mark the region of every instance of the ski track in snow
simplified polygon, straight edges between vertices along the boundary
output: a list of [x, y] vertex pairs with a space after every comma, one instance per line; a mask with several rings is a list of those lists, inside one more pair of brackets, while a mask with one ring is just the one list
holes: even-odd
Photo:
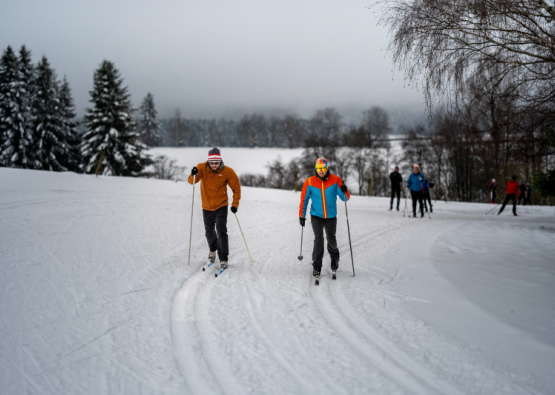
[[[328, 324], [347, 346], [369, 363], [368, 368], [378, 371], [403, 388], [407, 393], [428, 394], [463, 394], [459, 390], [448, 384], [441, 381], [438, 377], [421, 366], [373, 329], [369, 323], [362, 322], [349, 307], [336, 284], [330, 286], [331, 276], [327, 276], [315, 287], [311, 278], [305, 291], [310, 295], [314, 306]], [[178, 334], [180, 329], [174, 329], [175, 335], [200, 338], [202, 352], [196, 352], [197, 360], [189, 358], [195, 351], [191, 349], [187, 350], [183, 348], [192, 345], [182, 343], [181, 339], [174, 338], [182, 372], [190, 383], [192, 392], [205, 391], [209, 390], [195, 381], [197, 375], [195, 365], [207, 366], [207, 370], [211, 372], [212, 380], [219, 383], [219, 390], [209, 389], [215, 393], [241, 393], [250, 392], [240, 386], [227, 368], [229, 361], [222, 363], [226, 359], [225, 355], [217, 355], [218, 348], [213, 346], [216, 340], [209, 337], [213, 331], [209, 323], [209, 313], [207, 307], [214, 281], [226, 281], [223, 277], [219, 279], [212, 279], [210, 268], [207, 273], [199, 271], [183, 285], [174, 302], [173, 310], [190, 310], [190, 306], [196, 306], [193, 315], [190, 311], [185, 318], [173, 314], [173, 328], [183, 325], [181, 320], [197, 323], [188, 327], [190, 332]], [[308, 387], [299, 372], [304, 367], [315, 363], [305, 356], [304, 360], [294, 368], [266, 335], [253, 310], [253, 302], [256, 290], [243, 283], [244, 294], [248, 296], [244, 303], [250, 325], [255, 331], [258, 339], [269, 351], [267, 356], [273, 359], [288, 375], [300, 393], [345, 393], [345, 390], [323, 375], [326, 386], [317, 389]], [[366, 232], [358, 238], [353, 248], [379, 242], [396, 232], [402, 226], [397, 224], [387, 228]], [[398, 273], [392, 274], [378, 267], [368, 270], [372, 275], [378, 278], [377, 284], [394, 281]], [[344, 241], [338, 244], [344, 255], [350, 258], [348, 242]], [[261, 299], [267, 299], [268, 295], [261, 295]]]
[[[549, 238], [553, 232], [552, 209], [522, 208], [523, 218], [484, 216], [489, 206], [437, 202], [439, 213], [423, 219], [407, 219], [398, 212], [385, 212], [389, 199], [355, 198], [349, 205], [351, 239], [356, 277], [352, 277], [351, 255], [342, 201], [338, 203], [338, 243], [342, 257], [337, 281], [331, 280], [328, 253], [324, 254], [323, 277], [317, 287], [311, 278], [312, 227], [304, 227], [303, 260], [298, 262], [300, 231], [296, 215], [299, 195], [292, 192], [246, 189], [238, 215], [254, 261], [251, 265], [236, 220], [228, 220], [231, 254], [231, 268], [215, 279], [215, 266], [203, 273], [199, 264], [207, 254], [201, 210], [196, 206], [193, 219], [192, 264], [187, 266], [191, 191], [182, 184], [26, 171], [25, 175], [46, 186], [29, 191], [22, 180], [19, 192], [1, 191], [0, 208], [4, 241], [0, 248], [2, 254], [0, 302], [0, 393], [88, 394], [93, 387], [100, 393], [145, 394], [369, 394], [548, 394], [551, 377], [520, 372], [514, 363], [489, 354], [487, 349], [452, 336], [412, 314], [415, 304], [431, 311], [439, 307], [437, 288], [427, 295], [420, 290], [433, 276], [449, 280], [449, 298], [455, 303], [472, 301], [482, 309], [469, 319], [489, 319], [488, 324], [505, 331], [508, 341], [499, 347], [511, 351], [511, 340], [525, 334], [521, 349], [543, 347], [542, 360], [535, 361], [528, 350], [529, 360], [550, 365], [549, 319], [528, 332], [525, 320], [513, 321], [530, 306], [520, 299], [551, 283]], [[512, 303], [484, 300], [489, 294], [465, 295], [467, 285], [500, 288], [517, 284]], [[503, 236], [504, 263], [477, 260], [471, 270], [462, 265], [468, 257], [481, 258], [489, 255], [493, 231]], [[510, 261], [517, 240], [523, 237], [529, 241], [538, 240], [530, 263], [524, 264], [528, 252], [517, 250], [520, 258]], [[549, 300], [537, 298], [537, 311], [550, 313]], [[461, 274], [471, 278], [477, 272], [486, 277], [459, 283]], [[435, 260], [444, 275], [423, 265]], [[0, 176], [14, 174], [14, 170], [0, 169]], [[446, 311], [449, 319], [457, 319], [457, 312]], [[411, 278], [421, 270], [429, 270], [421, 277]], [[524, 272], [527, 282], [516, 276]], [[506, 278], [501, 270], [512, 271]]]

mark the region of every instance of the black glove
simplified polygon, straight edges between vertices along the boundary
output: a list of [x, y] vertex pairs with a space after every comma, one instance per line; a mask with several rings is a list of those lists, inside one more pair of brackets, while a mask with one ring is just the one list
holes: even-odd
[[340, 190], [344, 193], [347, 193], [348, 190], [346, 185], [344, 184], [343, 184], [340, 189], [342, 189]]
[[237, 212], [237, 208], [233, 206], [231, 206], [231, 212], [235, 214]]
[[306, 219], [301, 217], [300, 216], [299, 221], [301, 226], [304, 227], [305, 225], [305, 223]]
[[198, 169], [197, 167], [193, 167], [191, 170], [191, 176], [193, 176], [193, 177], [197, 175], [198, 173]]
[[431, 187], [432, 189], [435, 185], [435, 183], [431, 182], [429, 184], [430, 189]]

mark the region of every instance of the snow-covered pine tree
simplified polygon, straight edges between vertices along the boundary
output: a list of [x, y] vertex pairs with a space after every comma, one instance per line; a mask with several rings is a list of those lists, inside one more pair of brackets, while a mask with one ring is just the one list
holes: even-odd
[[35, 137], [33, 140], [33, 150], [37, 160], [40, 162], [40, 169], [53, 171], [68, 171], [71, 158], [71, 151], [64, 128], [64, 121], [62, 115], [59, 97], [58, 83], [54, 72], [49, 63], [47, 58], [43, 56], [36, 69], [37, 73], [35, 97], [33, 102], [34, 128]]
[[21, 153], [25, 155], [23, 160], [26, 164], [25, 167], [37, 169], [41, 168], [40, 158], [35, 154], [33, 142], [37, 139], [36, 130], [36, 123], [33, 105], [36, 92], [36, 68], [32, 62], [31, 52], [24, 45], [20, 48], [19, 57], [19, 64], [20, 68], [19, 75], [22, 83], [20, 95], [22, 106], [21, 116], [23, 117], [23, 122], [25, 126], [26, 138], [28, 141], [28, 148]]
[[141, 118], [139, 122], [138, 130], [141, 135], [142, 141], [148, 146], [152, 147], [160, 145], [161, 140], [160, 135], [160, 125], [157, 119], [158, 112], [155, 107], [153, 96], [151, 93], [148, 93], [143, 102], [140, 108]]
[[87, 173], [94, 173], [101, 157], [102, 161], [100, 174], [109, 175], [132, 176], [139, 176], [145, 167], [151, 163], [151, 159], [144, 151], [147, 147], [140, 141], [140, 137], [136, 130], [136, 125], [133, 114], [133, 110], [127, 88], [123, 86], [123, 80], [113, 62], [104, 60], [94, 74], [94, 86], [91, 92], [91, 101], [93, 108], [87, 109], [85, 117], [86, 131], [82, 137], [81, 152], [83, 159], [83, 170]]
[[70, 152], [70, 157], [67, 166], [69, 170], [77, 172], [80, 170], [81, 156], [79, 144], [81, 140], [80, 135], [77, 130], [77, 124], [73, 120], [76, 115], [74, 102], [70, 87], [65, 75], [62, 81], [58, 82], [59, 90], [59, 103], [62, 122], [62, 127]]
[[19, 106], [17, 105], [16, 96], [17, 89], [15, 89], [18, 82], [18, 75], [19, 63], [16, 54], [9, 45], [4, 52], [0, 60], [0, 165], [4, 166], [8, 165], [3, 155], [2, 156], [9, 135], [18, 128], [18, 120]]
[[31, 114], [31, 90], [34, 82], [33, 73], [33, 67], [30, 60], [30, 52], [23, 46], [20, 51], [21, 55], [19, 59], [9, 45], [0, 59], [0, 136], [0, 164], [7, 167], [22, 168], [31, 168], [35, 165], [30, 147], [32, 139], [30, 122]]

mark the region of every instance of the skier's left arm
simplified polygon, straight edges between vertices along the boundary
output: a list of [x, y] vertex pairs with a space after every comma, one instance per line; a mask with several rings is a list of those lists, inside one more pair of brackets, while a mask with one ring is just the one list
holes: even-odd
[[336, 184], [337, 188], [337, 193], [341, 200], [344, 201], [348, 201], [350, 198], [350, 194], [347, 188], [347, 187], [340, 178], [339, 178]]
[[241, 197], [241, 189], [239, 180], [236, 174], [233, 169], [229, 169], [228, 182], [229, 187], [230, 187], [233, 192], [232, 208], [233, 207], [238, 208], [239, 206], [239, 201]]

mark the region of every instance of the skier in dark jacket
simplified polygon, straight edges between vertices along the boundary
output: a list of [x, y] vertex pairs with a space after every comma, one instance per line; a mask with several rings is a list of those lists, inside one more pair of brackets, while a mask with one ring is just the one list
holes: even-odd
[[527, 182], [526, 187], [525, 194], [526, 192], [524, 204], [525, 206], [526, 204], [531, 205], [531, 196], [532, 188], [529, 182]]
[[423, 200], [423, 184], [426, 180], [425, 176], [420, 171], [419, 166], [415, 164], [413, 167], [413, 171], [410, 175], [407, 181], [407, 188], [409, 188], [411, 193], [413, 210], [413, 218], [417, 217], [416, 216], [416, 207], [417, 201], [419, 202], [421, 217], [422, 218], [424, 217]]
[[435, 183], [428, 183], [428, 181], [424, 181], [423, 186], [423, 202], [425, 211], [428, 212], [427, 201], [430, 207], [430, 213], [433, 213], [433, 208], [431, 200], [431, 196], [429, 188], [433, 187]]
[[492, 179], [492, 181], [489, 185], [490, 193], [490, 203], [495, 204], [496, 202], [496, 190], [497, 186], [496, 181], [495, 179]]
[[520, 196], [519, 185], [517, 181], [516, 182], [517, 176], [513, 175], [511, 180], [507, 183], [506, 192], [506, 196], [502, 206], [500, 210], [497, 215], [500, 215], [503, 211], [505, 207], [509, 200], [513, 200], [513, 212], [514, 216], [517, 216], [516, 208], [517, 202], [517, 196]]
[[300, 199], [299, 220], [301, 226], [305, 226], [306, 217], [309, 200], [311, 200], [311, 206], [310, 210], [312, 227], [315, 235], [312, 257], [313, 265], [313, 277], [319, 280], [324, 253], [324, 231], [325, 231], [327, 242], [327, 249], [331, 258], [331, 268], [334, 273], [337, 271], [340, 257], [336, 239], [337, 217], [337, 208], [336, 203], [337, 197], [344, 201], [350, 200], [350, 195], [346, 186], [338, 175], [330, 174], [328, 160], [322, 157], [316, 161], [315, 168], [316, 175], [308, 178], [304, 183]]
[[399, 212], [400, 199], [401, 191], [402, 177], [399, 172], [399, 166], [396, 166], [394, 172], [391, 173], [389, 177], [391, 182], [391, 189], [390, 212], [393, 208], [393, 206], [395, 195], [397, 195], [397, 203], [396, 208]]

